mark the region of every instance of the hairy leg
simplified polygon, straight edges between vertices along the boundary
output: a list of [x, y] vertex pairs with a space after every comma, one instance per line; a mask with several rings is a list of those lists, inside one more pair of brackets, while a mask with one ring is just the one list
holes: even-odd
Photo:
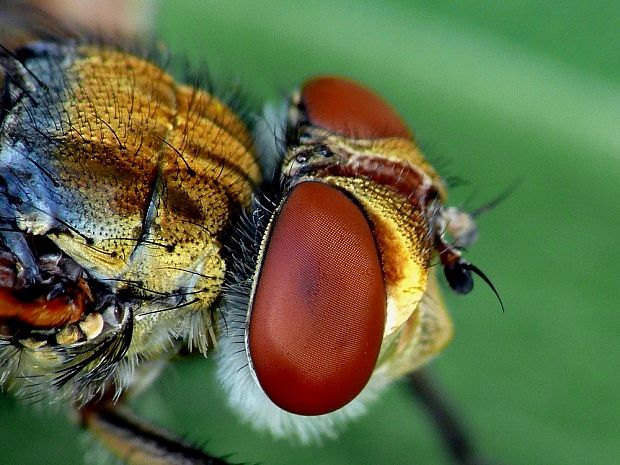
[[82, 425], [113, 454], [128, 465], [226, 465], [230, 463], [210, 455], [199, 448], [170, 434], [164, 430], [152, 426], [132, 413], [126, 406], [114, 404], [110, 401], [101, 401], [94, 404], [89, 404], [80, 410]]

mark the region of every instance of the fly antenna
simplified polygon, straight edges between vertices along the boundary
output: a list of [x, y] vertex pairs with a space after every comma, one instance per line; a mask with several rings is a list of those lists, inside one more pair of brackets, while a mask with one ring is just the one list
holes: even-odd
[[472, 264], [467, 262], [464, 262], [459, 265], [463, 268], [472, 272], [480, 277], [490, 288], [497, 298], [499, 302], [503, 312], [505, 312], [505, 308], [502, 300], [497, 290], [491, 281], [479, 268]]

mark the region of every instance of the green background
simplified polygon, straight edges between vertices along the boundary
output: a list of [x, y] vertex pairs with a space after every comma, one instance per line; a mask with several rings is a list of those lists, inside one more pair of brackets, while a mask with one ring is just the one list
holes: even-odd
[[[159, 34], [175, 54], [187, 55], [193, 63], [208, 63], [212, 74], [221, 79], [236, 78], [256, 102], [279, 98], [309, 76], [324, 73], [348, 75], [374, 88], [394, 105], [415, 130], [430, 160], [441, 160], [442, 172], [469, 182], [452, 192], [451, 203], [476, 208], [518, 181], [518, 188], [504, 203], [480, 219], [481, 238], [466, 255], [490, 276], [503, 298], [507, 310], [503, 315], [492, 293], [479, 281], [474, 293], [462, 298], [445, 292], [457, 328], [454, 342], [431, 366], [483, 450], [504, 465], [620, 464], [620, 389], [618, 286], [620, 254], [616, 241], [620, 230], [620, 3], [575, 1], [384, 1], [379, 3], [307, 1], [161, 2], [158, 17]], [[271, 464], [443, 464], [449, 462], [426, 418], [403, 385], [396, 385], [338, 440], [320, 447], [296, 447], [250, 431], [224, 407], [223, 396], [214, 383], [209, 361], [196, 360], [176, 364], [139, 404], [142, 413], [216, 453], [231, 454], [232, 461]], [[76, 439], [77, 431], [59, 414], [41, 414], [3, 397], [0, 401], [0, 463], [12, 464], [80, 464], [82, 452]]]

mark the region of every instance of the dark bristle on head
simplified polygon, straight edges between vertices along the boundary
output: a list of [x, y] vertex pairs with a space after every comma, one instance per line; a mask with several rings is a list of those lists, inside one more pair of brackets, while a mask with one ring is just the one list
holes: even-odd
[[471, 218], [476, 218], [485, 213], [492, 210], [496, 207], [502, 203], [507, 199], [514, 193], [521, 183], [521, 180], [517, 180], [494, 198], [470, 212]]
[[279, 191], [270, 183], [266, 183], [254, 193], [251, 206], [240, 214], [231, 226], [228, 233], [224, 234], [225, 240], [223, 252], [227, 261], [232, 266], [227, 270], [225, 283], [223, 291], [227, 305], [221, 307], [223, 323], [227, 328], [227, 332], [231, 330], [231, 326], [244, 325], [252, 287], [252, 281], [259, 259], [259, 254], [262, 241], [272, 216], [280, 202]]
[[254, 193], [250, 208], [240, 214], [230, 227], [231, 233], [223, 235], [227, 238], [224, 245], [225, 252], [231, 259], [232, 267], [230, 271], [233, 276], [229, 277], [229, 284], [252, 277], [248, 272], [249, 267], [252, 274], [256, 264], [261, 243], [270, 220], [281, 199], [276, 186], [266, 183]]

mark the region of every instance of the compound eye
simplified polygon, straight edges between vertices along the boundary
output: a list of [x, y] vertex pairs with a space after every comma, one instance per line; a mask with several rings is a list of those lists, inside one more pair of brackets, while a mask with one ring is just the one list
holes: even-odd
[[339, 409], [355, 398], [367, 383], [374, 369], [380, 351], [386, 316], [386, 293], [379, 256], [368, 221], [357, 205], [338, 189], [319, 182], [304, 182], [294, 187], [274, 221], [257, 281], [251, 308], [248, 332], [248, 349], [256, 377], [267, 396], [282, 409], [301, 415], [320, 415]]
[[387, 103], [370, 90], [350, 80], [336, 77], [318, 77], [305, 83], [302, 89], [301, 98], [307, 117], [311, 124], [334, 132], [350, 138], [372, 139], [389, 137], [412, 138], [412, 134], [400, 117]]

